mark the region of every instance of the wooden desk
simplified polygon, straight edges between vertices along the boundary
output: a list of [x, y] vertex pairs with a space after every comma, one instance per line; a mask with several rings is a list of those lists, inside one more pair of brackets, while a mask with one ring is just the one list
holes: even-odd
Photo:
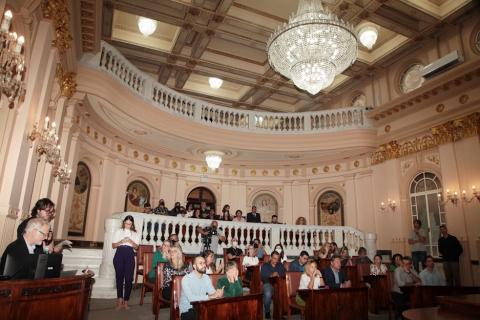
[[273, 320], [281, 319], [283, 315], [288, 312], [288, 301], [287, 296], [286, 281], [285, 277], [273, 277], [275, 278], [270, 278], [270, 282], [274, 288], [273, 299], [272, 298], [273, 306]]
[[363, 277], [363, 281], [370, 284], [370, 288], [368, 292], [368, 296], [369, 308], [370, 312], [377, 314], [381, 308], [388, 308], [390, 297], [390, 293], [391, 289], [390, 282], [387, 275], [368, 275]]
[[443, 296], [437, 297], [441, 310], [446, 311], [453, 311], [453, 312], [475, 317], [480, 320], [480, 294], [472, 294], [470, 295], [463, 295], [447, 296]]
[[442, 311], [440, 307], [430, 307], [428, 308], [419, 308], [411, 309], [407, 310], [402, 313], [403, 317], [408, 320], [478, 320], [478, 317], [469, 316], [450, 311]]
[[255, 293], [259, 293], [262, 292], [261, 287], [260, 264], [255, 266], [249, 266], [245, 269], [251, 274], [250, 284], [249, 282], [250, 292], [251, 294]]
[[480, 294], [480, 287], [462, 287], [440, 286], [405, 286], [401, 288], [402, 292], [408, 295], [411, 308], [420, 308], [433, 307], [438, 305], [437, 296], [447, 296], [467, 294]]
[[195, 309], [197, 313], [197, 320], [225, 319], [226, 320], [244, 320], [242, 319], [252, 320], [263, 319], [263, 296], [262, 292], [257, 294], [251, 294], [238, 297], [226, 298], [197, 302], [192, 302], [192, 305]]
[[361, 319], [368, 320], [368, 290], [365, 286], [358, 288], [327, 289], [319, 290], [299, 290], [298, 292], [302, 298], [306, 302], [305, 311], [305, 320], [316, 319], [336, 319], [340, 320]]
[[81, 275], [72, 277], [35, 280], [18, 280], [4, 281], [0, 282], [0, 319], [17, 320], [31, 319], [40, 320], [82, 320], [87, 319], [88, 307], [92, 286], [94, 282], [92, 275]]

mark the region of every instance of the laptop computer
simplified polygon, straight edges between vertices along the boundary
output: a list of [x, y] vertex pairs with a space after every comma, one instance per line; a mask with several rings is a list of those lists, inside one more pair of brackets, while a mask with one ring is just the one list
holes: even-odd
[[31, 254], [27, 255], [7, 255], [3, 276], [12, 279], [33, 279], [54, 278], [60, 276], [62, 257], [63, 259], [63, 254]]

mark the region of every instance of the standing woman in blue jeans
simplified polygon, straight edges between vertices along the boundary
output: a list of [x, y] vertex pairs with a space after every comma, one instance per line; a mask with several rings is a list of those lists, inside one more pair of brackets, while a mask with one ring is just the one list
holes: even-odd
[[133, 216], [129, 215], [124, 218], [121, 229], [117, 230], [114, 235], [112, 244], [112, 248], [116, 250], [113, 262], [116, 274], [116, 282], [118, 303], [116, 309], [116, 310], [125, 309], [129, 309], [128, 302], [132, 288], [135, 263], [135, 252], [134, 250], [138, 248], [140, 241], [140, 234], [136, 232]]

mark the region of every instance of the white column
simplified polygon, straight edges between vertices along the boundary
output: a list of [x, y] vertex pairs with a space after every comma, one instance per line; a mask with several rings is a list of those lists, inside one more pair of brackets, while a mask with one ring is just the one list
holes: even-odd
[[376, 253], [377, 248], [376, 243], [377, 235], [374, 233], [366, 233], [365, 236], [365, 247], [367, 251], [367, 254], [372, 261]]

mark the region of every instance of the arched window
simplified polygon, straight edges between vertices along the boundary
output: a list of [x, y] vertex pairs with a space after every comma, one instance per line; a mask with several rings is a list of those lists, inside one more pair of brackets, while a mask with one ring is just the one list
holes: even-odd
[[344, 209], [343, 200], [341, 196], [337, 192], [333, 191], [325, 191], [320, 197], [317, 204], [318, 210], [318, 225], [335, 226], [344, 226]]
[[433, 256], [439, 256], [438, 247], [438, 240], [440, 235], [439, 230], [440, 225], [445, 224], [445, 212], [442, 200], [438, 195], [442, 193], [442, 185], [440, 179], [434, 174], [430, 172], [421, 172], [415, 176], [410, 186], [410, 193], [412, 220], [412, 227], [413, 225], [413, 220], [418, 219], [422, 222], [422, 227], [427, 233], [427, 241], [426, 245], [428, 253]]
[[200, 202], [205, 201], [208, 209], [214, 208], [215, 210], [216, 206], [216, 200], [214, 195], [212, 191], [211, 192], [208, 188], [202, 187], [197, 187], [191, 191], [187, 197], [187, 203], [192, 203], [194, 208], [200, 208]]
[[72, 204], [70, 212], [68, 235], [73, 236], [84, 236], [85, 232], [86, 222], [88, 207], [89, 197], [91, 186], [91, 176], [90, 171], [87, 165], [83, 162], [79, 162], [77, 168], [75, 180], [73, 196], [72, 200]]

